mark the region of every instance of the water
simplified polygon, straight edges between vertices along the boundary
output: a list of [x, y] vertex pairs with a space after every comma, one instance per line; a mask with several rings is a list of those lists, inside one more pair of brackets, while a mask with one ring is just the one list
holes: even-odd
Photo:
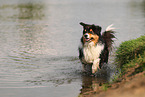
[[[104, 78], [97, 78], [86, 76], [81, 73], [81, 64], [78, 59], [78, 52], [77, 50], [82, 32], [82, 28], [79, 24], [79, 22], [92, 23], [97, 24], [103, 27], [103, 31], [109, 25], [113, 23], [116, 28], [116, 35], [117, 39], [114, 46], [118, 46], [123, 41], [136, 38], [140, 36], [145, 34], [145, 1], [143, 0], [105, 0], [60, 0], [14, 0], [10, 2], [5, 0], [1, 0], [0, 7], [0, 45], [1, 43], [0, 52], [0, 96], [3, 97], [76, 97], [86, 92], [94, 90], [95, 87], [93, 89], [88, 87], [92, 86], [96, 86], [97, 87], [100, 82], [104, 82]], [[110, 71], [109, 74], [113, 74]]]

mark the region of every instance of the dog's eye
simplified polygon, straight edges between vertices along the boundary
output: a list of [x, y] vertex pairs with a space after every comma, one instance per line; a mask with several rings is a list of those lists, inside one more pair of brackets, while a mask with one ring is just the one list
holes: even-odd
[[90, 32], [93, 33], [93, 31], [94, 30], [90, 29]]
[[87, 30], [85, 29], [84, 28], [83, 34], [85, 34]]
[[91, 29], [90, 28], [90, 33], [93, 34], [94, 34], [93, 30]]

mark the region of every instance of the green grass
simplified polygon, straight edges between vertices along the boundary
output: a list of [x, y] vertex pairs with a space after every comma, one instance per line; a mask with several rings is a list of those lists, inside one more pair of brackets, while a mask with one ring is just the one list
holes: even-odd
[[139, 63], [138, 60], [142, 60], [140, 59], [144, 60], [145, 56], [144, 57], [145, 49], [145, 35], [140, 37], [139, 38], [127, 41], [126, 41], [121, 44], [120, 45], [117, 49], [116, 54], [116, 59], [115, 59], [117, 63], [117, 65], [118, 65], [122, 68], [126, 68], [134, 66], [136, 62]]
[[122, 67], [122, 72], [124, 72], [128, 70], [128, 68], [131, 68], [137, 65], [138, 65], [140, 66], [136, 68], [134, 74], [145, 71], [145, 51], [143, 55], [139, 55], [139, 57], [132, 60], [128, 63], [124, 64]]

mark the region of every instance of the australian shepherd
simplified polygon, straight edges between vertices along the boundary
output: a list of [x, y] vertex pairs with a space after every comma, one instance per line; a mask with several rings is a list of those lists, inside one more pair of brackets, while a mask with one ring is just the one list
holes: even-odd
[[115, 39], [114, 32], [114, 27], [113, 29], [112, 25], [108, 26], [105, 31], [101, 34], [101, 30], [102, 28], [100, 26], [92, 24], [93, 25], [83, 23], [82, 21], [81, 23], [79, 24], [83, 26], [83, 34], [81, 38], [81, 43], [79, 47], [79, 58], [82, 64], [83, 71], [86, 72], [86, 68], [87, 66], [85, 65], [89, 65], [93, 66], [91, 68], [92, 75], [93, 74], [99, 70], [100, 68], [101, 70], [102, 65], [106, 63], [107, 65], [108, 61], [109, 53], [112, 47], [113, 39], [114, 37]]

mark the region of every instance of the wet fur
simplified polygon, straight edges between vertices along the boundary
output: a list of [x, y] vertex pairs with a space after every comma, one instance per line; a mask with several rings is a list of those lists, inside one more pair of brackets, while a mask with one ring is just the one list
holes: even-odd
[[[98, 70], [96, 69], [101, 69], [101, 68], [104, 63], [108, 63], [109, 53], [112, 47], [113, 39], [114, 38], [115, 38], [114, 34], [114, 30], [113, 32], [112, 29], [107, 28], [105, 32], [103, 32], [102, 36], [101, 33], [101, 27], [99, 26], [97, 26], [93, 24], [91, 25], [80, 22], [82, 23], [79, 24], [83, 26], [83, 35], [81, 39], [81, 45], [79, 47], [79, 58], [82, 63], [83, 67], [83, 71], [87, 70], [86, 69], [86, 65], [92, 65], [92, 73], [94, 73]], [[90, 42], [85, 41], [84, 37], [85, 33], [92, 33], [88, 35], [93, 38]]]

